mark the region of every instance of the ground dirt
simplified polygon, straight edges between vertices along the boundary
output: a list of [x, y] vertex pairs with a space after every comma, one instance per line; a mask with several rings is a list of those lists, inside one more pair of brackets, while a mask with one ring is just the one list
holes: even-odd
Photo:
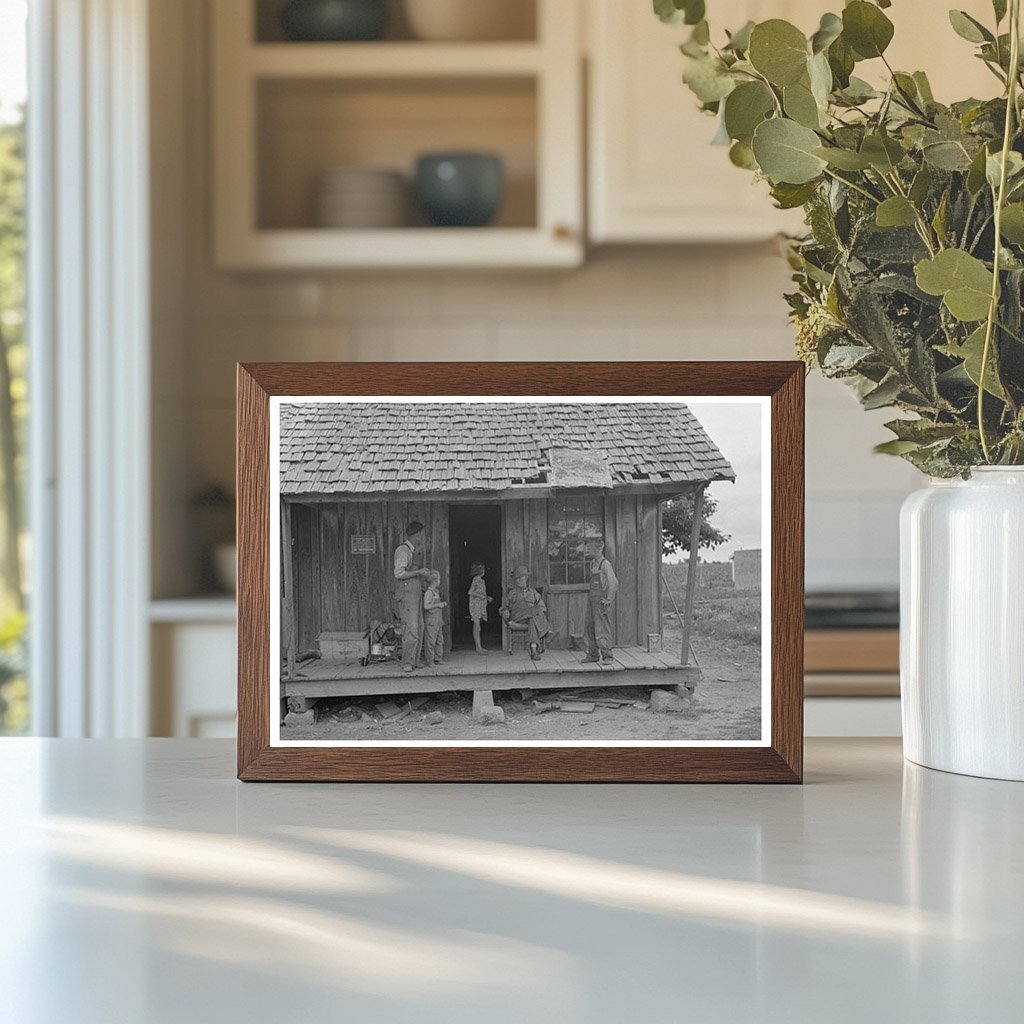
[[[757, 595], [717, 590], [700, 595], [695, 611], [696, 628], [693, 645], [704, 675], [693, 696], [684, 700], [681, 712], [655, 713], [649, 707], [650, 687], [581, 687], [523, 695], [520, 690], [494, 691], [495, 704], [505, 711], [505, 723], [484, 726], [472, 720], [472, 695], [468, 692], [380, 697], [324, 699], [317, 704], [315, 723], [281, 727], [282, 740], [456, 741], [461, 740], [752, 740], [760, 737], [761, 705], [761, 653]], [[665, 619], [664, 649], [679, 652], [680, 628], [669, 610]], [[598, 702], [590, 712], [548, 710], [562, 701]], [[626, 701], [630, 702], [617, 707], [601, 706], [601, 700]]]

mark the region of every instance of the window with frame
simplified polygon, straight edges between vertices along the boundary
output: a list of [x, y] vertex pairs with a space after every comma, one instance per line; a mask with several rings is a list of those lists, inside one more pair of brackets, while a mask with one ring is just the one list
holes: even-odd
[[589, 580], [589, 568], [586, 550], [587, 540], [604, 540], [604, 524], [603, 501], [601, 495], [576, 495], [549, 500], [548, 536], [549, 584], [554, 585], [586, 585]]

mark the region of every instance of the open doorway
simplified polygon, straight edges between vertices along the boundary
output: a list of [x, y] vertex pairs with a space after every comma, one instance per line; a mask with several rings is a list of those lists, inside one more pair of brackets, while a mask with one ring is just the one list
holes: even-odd
[[472, 578], [470, 568], [474, 561], [482, 562], [486, 569], [484, 577], [488, 595], [493, 598], [488, 607], [488, 621], [482, 624], [481, 636], [484, 647], [497, 650], [501, 648], [502, 635], [501, 622], [498, 611], [502, 598], [502, 565], [501, 506], [496, 504], [451, 504], [449, 508], [449, 524], [452, 649], [473, 648], [472, 627], [468, 607], [468, 592]]

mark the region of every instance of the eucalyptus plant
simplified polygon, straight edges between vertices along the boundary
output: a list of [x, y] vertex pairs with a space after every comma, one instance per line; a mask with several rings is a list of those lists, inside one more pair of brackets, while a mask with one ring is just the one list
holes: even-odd
[[[797, 349], [807, 365], [850, 385], [866, 409], [894, 407], [909, 415], [886, 424], [896, 437], [877, 450], [902, 457], [933, 477], [967, 476], [977, 464], [1024, 464], [1024, 133], [1021, 126], [1020, 0], [995, 0], [988, 26], [961, 11], [949, 11], [951, 26], [992, 73], [995, 96], [944, 104], [936, 100], [924, 72], [894, 70], [885, 56], [895, 31], [886, 13], [891, 0], [851, 0], [839, 14], [825, 13], [811, 36], [783, 19], [750, 22], [713, 43], [703, 0], [654, 0], [655, 13], [665, 22], [690, 25], [683, 79], [707, 112], [718, 118], [717, 142], [728, 145], [731, 162], [767, 180], [779, 208], [803, 207], [808, 233], [785, 241], [797, 291], [787, 296], [797, 331]], [[856, 75], [859, 64], [878, 61], [889, 85], [878, 90]]]

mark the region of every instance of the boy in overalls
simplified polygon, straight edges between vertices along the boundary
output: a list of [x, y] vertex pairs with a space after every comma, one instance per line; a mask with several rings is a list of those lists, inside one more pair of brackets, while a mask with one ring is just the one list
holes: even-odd
[[608, 663], [613, 661], [611, 652], [612, 644], [611, 606], [618, 588], [618, 581], [612, 565], [604, 555], [604, 541], [596, 539], [587, 541], [587, 553], [591, 563], [591, 573], [588, 600], [585, 617], [584, 632], [588, 652], [582, 661]]
[[424, 651], [424, 661], [428, 667], [443, 664], [444, 649], [443, 610], [446, 606], [446, 602], [442, 601], [439, 591], [442, 576], [434, 569], [427, 578], [428, 586], [423, 598], [423, 616], [425, 636]]

